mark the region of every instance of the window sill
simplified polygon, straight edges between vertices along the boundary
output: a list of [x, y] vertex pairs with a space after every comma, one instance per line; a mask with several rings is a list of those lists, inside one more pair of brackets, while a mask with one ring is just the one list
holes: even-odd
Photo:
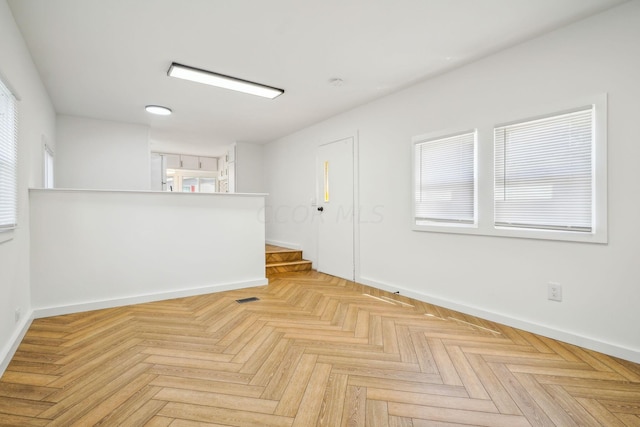
[[607, 231], [591, 232], [592, 233], [571, 231], [516, 228], [496, 227], [492, 226], [488, 227], [483, 227], [471, 224], [449, 224], [419, 225], [414, 222], [412, 225], [412, 231], [457, 234], [475, 235], [497, 237], [503, 237], [573, 242], [587, 243], [608, 244]]

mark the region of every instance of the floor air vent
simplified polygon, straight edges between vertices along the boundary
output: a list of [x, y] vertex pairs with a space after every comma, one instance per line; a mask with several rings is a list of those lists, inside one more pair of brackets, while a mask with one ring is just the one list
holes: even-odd
[[259, 301], [259, 298], [255, 297], [247, 297], [249, 298], [245, 298], [236, 300], [236, 302], [241, 304], [246, 303], [257, 301]]

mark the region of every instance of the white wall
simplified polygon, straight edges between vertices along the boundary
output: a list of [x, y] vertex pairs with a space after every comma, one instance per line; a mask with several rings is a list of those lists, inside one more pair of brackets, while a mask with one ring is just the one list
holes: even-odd
[[[0, 233], [0, 374], [4, 371], [8, 362], [30, 322], [31, 305], [30, 301], [29, 276], [29, 220], [28, 187], [42, 187], [43, 152], [42, 144], [43, 136], [55, 150], [55, 112], [8, 6], [5, 0], [0, 0], [0, 75], [5, 82], [19, 98], [18, 161], [18, 228], [12, 232]], [[15, 308], [20, 308], [22, 313], [21, 319], [16, 323], [14, 316]]]
[[264, 180], [264, 167], [269, 165], [264, 165], [263, 156], [263, 146], [249, 143], [237, 142], [235, 146], [235, 192], [242, 193], [259, 193], [264, 192], [265, 187]]
[[263, 196], [256, 195], [198, 194], [155, 192], [130, 192], [75, 190], [32, 190], [30, 194], [31, 210], [31, 277], [33, 306], [37, 317], [252, 286], [265, 284]]
[[[315, 196], [314, 161], [317, 145], [340, 137], [357, 136], [359, 143], [359, 199], [362, 213], [359, 228], [359, 281], [383, 288], [395, 290], [413, 296], [640, 362], [640, 265], [637, 258], [640, 253], [640, 168], [636, 167], [640, 154], [636, 128], [640, 111], [640, 53], [640, 1], [636, 0], [445, 74], [333, 118], [265, 146], [267, 206], [267, 240], [300, 244], [309, 258], [316, 261], [316, 215], [293, 217], [292, 208], [310, 209], [309, 200]], [[480, 123], [494, 123], [549, 106], [604, 92], [609, 94], [608, 144], [609, 208], [609, 241], [608, 245], [508, 238], [416, 232], [410, 229], [411, 186], [410, 137], [442, 129], [475, 127]], [[547, 301], [547, 282], [558, 281], [564, 289], [564, 302]]]
[[56, 188], [108, 189], [119, 190], [150, 190], [150, 155], [148, 135], [148, 126], [92, 119], [74, 116], [58, 115], [57, 119], [56, 182]]

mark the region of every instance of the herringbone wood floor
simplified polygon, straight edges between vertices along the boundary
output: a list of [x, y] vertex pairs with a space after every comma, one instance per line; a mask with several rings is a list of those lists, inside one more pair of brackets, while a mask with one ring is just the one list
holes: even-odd
[[[640, 426], [640, 366], [604, 355], [315, 272], [274, 275], [269, 286], [35, 320], [0, 383], [0, 419], [2, 425], [97, 425], [197, 426], [212, 425], [292, 426], [530, 426]], [[260, 301], [238, 305], [235, 299], [256, 296]]]

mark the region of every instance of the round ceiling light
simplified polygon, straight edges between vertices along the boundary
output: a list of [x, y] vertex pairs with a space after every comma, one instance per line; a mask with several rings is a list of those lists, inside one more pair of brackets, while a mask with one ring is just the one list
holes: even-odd
[[172, 110], [166, 107], [157, 105], [147, 105], [145, 108], [146, 111], [152, 114], [166, 116], [171, 114]]

